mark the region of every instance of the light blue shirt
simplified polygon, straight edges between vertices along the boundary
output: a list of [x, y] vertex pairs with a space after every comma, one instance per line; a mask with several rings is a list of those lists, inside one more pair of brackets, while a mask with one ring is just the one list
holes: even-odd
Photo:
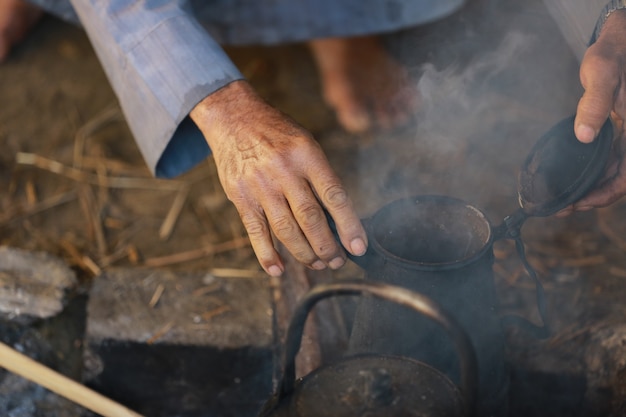
[[154, 174], [161, 177], [172, 177], [184, 172], [207, 157], [209, 153], [208, 145], [198, 129], [188, 116], [192, 108], [206, 96], [233, 81], [243, 78], [241, 74], [216, 42], [195, 18], [187, 1], [118, 1], [72, 0], [74, 8], [89, 37], [97, 55], [118, 98], [126, 119], [146, 162]]
[[[187, 115], [205, 97], [228, 84], [243, 77], [219, 44], [271, 44], [302, 41], [318, 37], [349, 36], [389, 32], [433, 21], [457, 10], [466, 0], [141, 0], [30, 0], [51, 12], [69, 21], [79, 22], [84, 28], [118, 98], [128, 124], [147, 164], [155, 176], [174, 177], [188, 170], [209, 156], [210, 150], [199, 130]], [[606, 0], [575, 0], [585, 2], [606, 2]], [[625, 0], [612, 0], [611, 4], [623, 4]], [[547, 0], [565, 3], [574, 0]]]

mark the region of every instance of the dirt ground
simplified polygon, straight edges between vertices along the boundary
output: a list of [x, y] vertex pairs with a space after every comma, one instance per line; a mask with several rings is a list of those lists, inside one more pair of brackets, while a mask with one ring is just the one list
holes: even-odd
[[[98, 272], [114, 267], [157, 267], [179, 270], [233, 269], [260, 272], [236, 212], [223, 195], [211, 160], [169, 183], [151, 178], [120, 114], [118, 103], [82, 30], [48, 16], [0, 69], [0, 244], [54, 254], [65, 260], [78, 274], [83, 295]], [[578, 64], [540, 1], [473, 1], [468, 8], [443, 22], [385, 37], [390, 50], [407, 66], [422, 95], [422, 108], [410, 125], [396, 131], [355, 136], [344, 133], [323, 103], [311, 58], [302, 45], [226, 49], [261, 95], [315, 133], [365, 218], [395, 198], [420, 194], [442, 194], [460, 198], [483, 210], [494, 225], [517, 208], [516, 173], [533, 143], [556, 122], [573, 113], [582, 90], [578, 80]], [[561, 218], [531, 218], [522, 230], [528, 255], [546, 289], [549, 317], [555, 336], [547, 341], [537, 341], [512, 331], [509, 360], [524, 374], [558, 375], [557, 384], [571, 391], [565, 400], [554, 394], [553, 403], [565, 404], [546, 415], [624, 415], [626, 397], [621, 377], [626, 365], [620, 354], [626, 331], [623, 327], [626, 270], [624, 208], [618, 204], [608, 209]], [[525, 274], [509, 241], [495, 244], [496, 263], [494, 271], [504, 311], [521, 312], [537, 320], [533, 285]], [[519, 415], [540, 415], [526, 400], [516, 404]], [[361, 271], [351, 264], [336, 273], [338, 277], [361, 276]], [[68, 373], [79, 373], [79, 365], [65, 366]], [[67, 339], [57, 343], [76, 350]], [[519, 383], [517, 389], [528, 390], [529, 384]], [[66, 330], [77, 339], [80, 331]]]

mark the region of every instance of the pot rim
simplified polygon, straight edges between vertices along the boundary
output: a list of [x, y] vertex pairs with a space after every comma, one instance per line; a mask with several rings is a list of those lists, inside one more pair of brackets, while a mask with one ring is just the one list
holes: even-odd
[[[409, 269], [424, 271], [435, 271], [456, 269], [461, 268], [473, 263], [484, 256], [488, 252], [492, 250], [494, 239], [493, 227], [487, 217], [481, 210], [461, 199], [445, 195], [430, 194], [400, 198], [384, 206], [375, 213], [365, 222], [365, 226], [368, 230], [368, 235], [372, 237], [370, 243], [383, 259], [383, 262], [390, 262]], [[425, 200], [438, 201], [444, 204], [462, 206], [467, 209], [483, 222], [486, 228], [487, 236], [484, 243], [480, 249], [465, 257], [455, 260], [447, 262], [420, 262], [407, 259], [394, 254], [381, 245], [374, 233], [377, 219], [381, 219], [384, 214], [396, 206], [404, 204], [408, 202], [416, 203], [421, 200]]]

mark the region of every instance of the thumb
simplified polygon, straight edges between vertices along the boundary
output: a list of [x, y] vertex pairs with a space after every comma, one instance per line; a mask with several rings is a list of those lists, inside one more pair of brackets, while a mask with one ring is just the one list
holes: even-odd
[[612, 66], [605, 61], [590, 56], [588, 59], [584, 60], [581, 69], [581, 81], [585, 91], [578, 104], [575, 125], [575, 133], [578, 140], [584, 143], [589, 143], [593, 141], [608, 118], [613, 107], [614, 101], [614, 95], [619, 81], [619, 77], [611, 72]]

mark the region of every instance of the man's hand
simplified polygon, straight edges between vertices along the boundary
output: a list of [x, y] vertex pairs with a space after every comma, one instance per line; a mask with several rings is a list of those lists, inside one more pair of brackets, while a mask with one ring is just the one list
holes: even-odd
[[250, 238], [252, 246], [262, 267], [272, 276], [280, 276], [284, 270], [284, 266], [273, 244], [271, 231], [300, 262], [314, 269], [324, 269], [327, 265], [335, 270], [345, 263], [345, 254], [331, 232], [324, 213], [325, 208], [335, 221], [342, 244], [354, 255], [360, 256], [366, 251], [367, 241], [365, 232], [347, 194], [319, 146], [309, 133], [289, 118], [263, 101], [246, 81], [236, 81], [208, 96], [191, 111], [191, 117], [203, 133], [214, 155], [220, 180], [228, 198], [236, 207]]
[[581, 64], [580, 75], [582, 85], [585, 91], [578, 105], [575, 127], [575, 134], [581, 142], [588, 143], [594, 140], [607, 118], [611, 116], [617, 129], [613, 155], [604, 179], [600, 186], [572, 206], [560, 212], [559, 215], [566, 215], [573, 211], [583, 211], [611, 204], [626, 194], [626, 136], [623, 122], [626, 118], [626, 10], [617, 10], [609, 16], [596, 42], [588, 48]]

